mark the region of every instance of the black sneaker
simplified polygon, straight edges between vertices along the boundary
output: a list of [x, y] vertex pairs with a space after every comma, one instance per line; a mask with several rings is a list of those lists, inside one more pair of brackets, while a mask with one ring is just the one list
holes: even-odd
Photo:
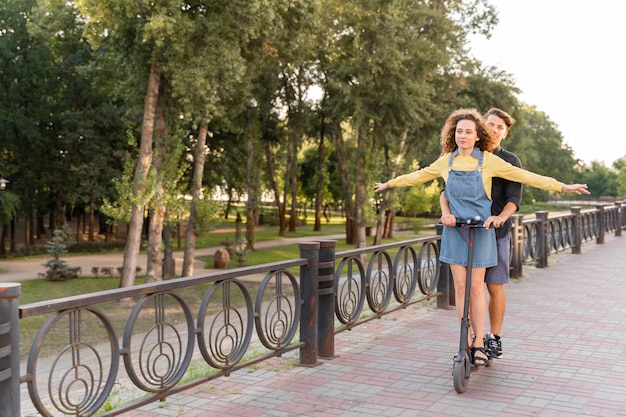
[[495, 334], [490, 333], [485, 336], [484, 344], [490, 357], [498, 358], [499, 359], [503, 357], [502, 347], [501, 340], [500, 336]]

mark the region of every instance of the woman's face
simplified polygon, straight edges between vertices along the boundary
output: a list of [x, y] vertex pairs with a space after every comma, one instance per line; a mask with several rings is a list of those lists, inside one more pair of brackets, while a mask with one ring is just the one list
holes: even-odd
[[479, 139], [477, 135], [476, 125], [474, 121], [463, 119], [465, 120], [460, 120], [457, 124], [455, 132], [455, 142], [459, 149], [459, 153], [463, 155], [469, 155], [474, 148], [476, 143]]

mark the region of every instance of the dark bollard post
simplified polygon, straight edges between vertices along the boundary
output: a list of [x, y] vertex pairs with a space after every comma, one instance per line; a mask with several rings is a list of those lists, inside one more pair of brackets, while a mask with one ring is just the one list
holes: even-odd
[[318, 356], [324, 358], [333, 358], [335, 355], [334, 347], [335, 335], [334, 327], [335, 311], [335, 296], [334, 287], [335, 263], [336, 241], [320, 241], [318, 280], [319, 278], [318, 293], [319, 300], [318, 317]]
[[606, 213], [603, 205], [596, 205], [597, 213], [598, 228], [597, 232], [596, 241], [597, 244], [601, 244], [605, 243], [606, 220]]
[[308, 259], [308, 265], [300, 267], [301, 287], [301, 295], [302, 305], [300, 319], [300, 341], [305, 342], [305, 346], [301, 348], [299, 352], [300, 356], [299, 360], [301, 365], [313, 366], [317, 364], [318, 338], [318, 297], [317, 293], [318, 283], [318, 261], [320, 244], [316, 242], [314, 243], [299, 243], [300, 257]]
[[522, 270], [524, 258], [523, 253], [523, 247], [524, 243], [523, 236], [524, 233], [523, 228], [523, 215], [517, 214], [512, 216], [511, 245], [511, 257], [510, 276], [513, 278], [518, 278], [522, 277]]
[[626, 210], [624, 210], [624, 205], [626, 204], [626, 200], [621, 201], [621, 205], [622, 209], [620, 213], [621, 215], [621, 222], [622, 228], [625, 228], [626, 226]]
[[573, 232], [572, 253], [575, 254], [580, 254], [582, 245], [582, 220], [581, 207], [572, 207], [571, 211], [574, 216], [574, 222], [573, 226], [574, 228]]
[[549, 250], [547, 241], [548, 229], [549, 222], [548, 217], [549, 211], [536, 211], [536, 218], [540, 221], [538, 229], [538, 234], [537, 238], [539, 243], [539, 253], [537, 254], [536, 267], [539, 268], [543, 268], [548, 266], [548, 256]]
[[[437, 308], [450, 309], [455, 306], [455, 301], [454, 284], [451, 275], [450, 269], [448, 263], [440, 263], [440, 274], [437, 286], [437, 292], [442, 294], [437, 299]], [[442, 224], [436, 224], [436, 232], [438, 236], [442, 236], [443, 226]], [[441, 240], [440, 239], [437, 243], [440, 254], [441, 248]]]
[[20, 403], [20, 366], [19, 343], [19, 297], [21, 293], [21, 285], [18, 283], [4, 283], [0, 285], [0, 417], [13, 417], [20, 416], [21, 412]]
[[616, 200], [615, 205], [617, 209], [616, 217], [615, 232], [615, 236], [618, 237], [622, 236], [622, 228], [623, 224], [622, 219], [622, 213], [623, 209], [621, 201], [617, 201]]

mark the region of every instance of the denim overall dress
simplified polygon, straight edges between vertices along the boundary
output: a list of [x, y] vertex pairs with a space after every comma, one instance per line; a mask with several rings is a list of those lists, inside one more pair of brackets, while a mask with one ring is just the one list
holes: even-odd
[[[471, 171], [457, 171], [452, 169], [453, 158], [458, 154], [458, 149], [451, 154], [448, 165], [449, 173], [445, 188], [445, 195], [449, 202], [451, 212], [458, 220], [475, 219], [478, 215], [481, 221], [485, 221], [491, 214], [491, 201], [488, 197], [484, 188], [482, 176], [483, 153], [476, 147], [471, 155], [478, 158], [477, 170]], [[467, 266], [469, 230], [463, 233], [462, 227], [443, 227], [440, 260], [446, 263]], [[476, 228], [475, 235], [473, 261], [473, 267], [490, 267], [497, 264], [497, 256], [495, 232], [493, 228], [487, 230], [483, 228]]]

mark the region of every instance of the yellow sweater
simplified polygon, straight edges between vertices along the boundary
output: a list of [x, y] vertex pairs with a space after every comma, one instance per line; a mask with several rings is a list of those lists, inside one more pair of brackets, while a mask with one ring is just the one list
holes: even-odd
[[[488, 197], [491, 199], [492, 177], [498, 177], [517, 182], [537, 188], [553, 191], [561, 192], [564, 184], [551, 177], [542, 176], [514, 166], [489, 152], [484, 152], [482, 171], [483, 184]], [[390, 187], [403, 187], [422, 184], [431, 180], [441, 177], [447, 182], [449, 168], [448, 165], [450, 155], [449, 153], [442, 156], [430, 165], [420, 170], [399, 176], [389, 181]], [[452, 169], [459, 171], [468, 171], [475, 170], [478, 165], [478, 160], [473, 156], [468, 156], [456, 155], [453, 161]]]

